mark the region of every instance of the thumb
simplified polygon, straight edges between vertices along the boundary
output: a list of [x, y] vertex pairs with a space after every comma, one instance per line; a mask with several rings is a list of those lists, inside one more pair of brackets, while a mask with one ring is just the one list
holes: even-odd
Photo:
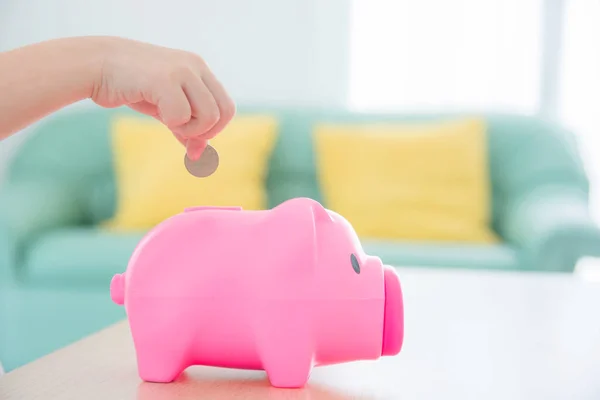
[[200, 158], [205, 149], [209, 142], [205, 139], [199, 138], [187, 138], [183, 136], [179, 133], [175, 131], [171, 132], [179, 142], [186, 148], [186, 152], [187, 156], [190, 160], [194, 161]]
[[188, 158], [193, 161], [199, 159], [204, 151], [208, 143], [205, 139], [197, 138], [190, 138], [187, 142], [186, 149]]

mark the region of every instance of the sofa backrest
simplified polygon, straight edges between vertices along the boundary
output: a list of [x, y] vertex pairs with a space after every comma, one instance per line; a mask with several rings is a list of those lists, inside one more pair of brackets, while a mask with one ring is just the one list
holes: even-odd
[[[64, 110], [45, 120], [36, 127], [13, 159], [7, 170], [7, 180], [41, 179], [55, 181], [76, 193], [88, 213], [85, 218], [88, 223], [96, 223], [111, 216], [115, 209], [115, 186], [109, 137], [110, 119], [117, 113], [133, 113], [126, 108], [108, 110], [96, 107], [91, 109]], [[589, 184], [574, 135], [558, 125], [533, 117], [514, 115], [478, 114], [486, 118], [488, 125], [488, 146], [494, 226], [502, 215], [503, 204], [537, 186], [557, 184], [576, 187], [587, 192]], [[456, 113], [417, 115], [355, 113], [343, 110], [254, 108], [239, 107], [237, 113], [266, 113], [277, 116], [280, 122], [280, 135], [273, 154], [266, 184], [270, 208], [289, 198], [303, 196], [323, 201], [318, 182], [312, 143], [312, 126], [319, 122], [416, 121], [429, 121], [469, 115]]]

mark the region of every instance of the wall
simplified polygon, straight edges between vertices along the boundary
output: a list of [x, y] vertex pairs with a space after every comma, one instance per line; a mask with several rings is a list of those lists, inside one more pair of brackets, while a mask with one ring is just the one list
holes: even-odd
[[[0, 3], [0, 51], [52, 38], [81, 35], [117, 35], [197, 52], [205, 58], [238, 104], [344, 105], [346, 100], [348, 57], [348, 11], [350, 2], [345, 0], [251, 0], [189, 0], [149, 1], [133, 0], [125, 1], [111, 0], [88, 2], [76, 0], [56, 0], [51, 2], [44, 0], [5, 0]], [[3, 173], [5, 164], [17, 146], [26, 137], [26, 133], [0, 143], [0, 180]]]

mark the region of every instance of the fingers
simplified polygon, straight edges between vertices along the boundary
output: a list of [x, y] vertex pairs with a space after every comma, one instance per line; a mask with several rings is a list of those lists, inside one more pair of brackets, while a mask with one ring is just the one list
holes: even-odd
[[[208, 68], [199, 68], [198, 74], [189, 68], [182, 68], [172, 75], [160, 88], [158, 92], [158, 100], [131, 104], [133, 108], [145, 114], [153, 116], [162, 121], [173, 133], [179, 142], [186, 147], [186, 151], [189, 158], [194, 160], [200, 157], [207, 145], [208, 141], [222, 131], [235, 115], [235, 105], [220, 82], [216, 78]], [[156, 104], [156, 110], [152, 109], [151, 104]]]
[[206, 140], [199, 138], [192, 138], [187, 141], [186, 150], [188, 158], [192, 160], [196, 160], [200, 158], [206, 147], [208, 143]]
[[187, 97], [191, 110], [191, 118], [187, 123], [173, 130], [180, 138], [184, 139], [188, 157], [192, 160], [198, 159], [206, 147], [208, 141], [201, 136], [213, 127], [219, 121], [220, 115], [218, 106], [212, 94], [199, 76], [194, 73], [189, 73], [181, 83], [183, 90]]
[[[190, 159], [195, 160], [199, 158], [206, 147], [208, 141], [201, 139], [191, 139], [175, 132], [173, 132], [175, 137], [186, 149], [187, 154]], [[157, 107], [149, 102], [141, 101], [142, 102], [132, 103], [128, 106], [136, 111], [156, 119], [162, 122], [158, 115]]]
[[181, 85], [169, 84], [164, 86], [160, 92], [156, 105], [158, 110], [158, 117], [167, 127], [173, 131], [185, 124], [189, 122], [192, 113], [190, 104], [186, 95]]
[[188, 157], [192, 160], [197, 160], [202, 154], [207, 145], [207, 141], [200, 139], [193, 139], [184, 137], [179, 134], [174, 132], [175, 137], [186, 149], [186, 153]]
[[220, 112], [214, 97], [210, 90], [206, 86], [200, 77], [194, 73], [191, 73], [186, 80], [181, 83], [183, 90], [186, 95], [190, 105], [191, 111], [191, 119], [185, 124], [177, 128], [176, 131], [179, 135], [189, 138], [196, 138], [208, 131], [219, 121], [220, 116]]
[[235, 114], [236, 110], [235, 104], [221, 84], [210, 70], [207, 70], [203, 75], [202, 79], [207, 88], [210, 90], [219, 110], [219, 119], [208, 131], [202, 134], [202, 137], [207, 140], [211, 139], [223, 130], [227, 124], [231, 121]]

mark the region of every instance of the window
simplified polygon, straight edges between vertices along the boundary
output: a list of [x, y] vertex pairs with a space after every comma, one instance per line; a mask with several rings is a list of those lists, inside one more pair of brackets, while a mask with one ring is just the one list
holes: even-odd
[[538, 107], [541, 48], [541, 15], [542, 0], [388, 0], [353, 0], [351, 16], [351, 54], [349, 106], [356, 110], [399, 110], [405, 112], [439, 110], [492, 110], [536, 113]]

